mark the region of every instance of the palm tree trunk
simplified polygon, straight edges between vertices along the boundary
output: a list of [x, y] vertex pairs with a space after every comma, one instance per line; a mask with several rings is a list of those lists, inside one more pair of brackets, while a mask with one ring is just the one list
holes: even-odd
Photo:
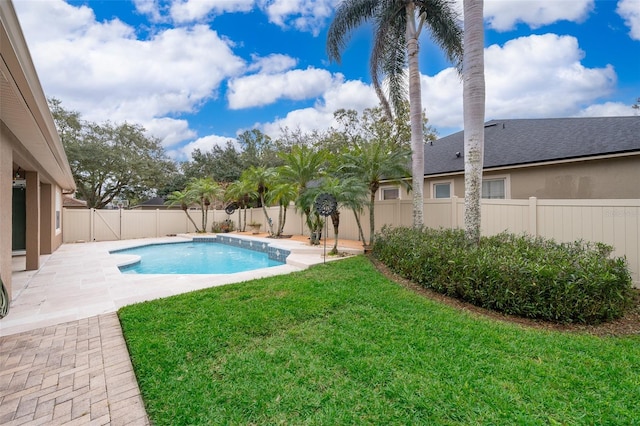
[[246, 206], [243, 207], [244, 213], [244, 219], [242, 225], [242, 232], [245, 232], [246, 230], [246, 226], [247, 220], [246, 216], [247, 214], [247, 210], [248, 210]]
[[464, 217], [466, 238], [472, 244], [478, 244], [480, 237], [481, 215], [481, 199], [483, 160], [485, 100], [483, 4], [483, 0], [464, 0], [464, 48], [463, 81], [464, 138], [465, 173], [465, 210]]
[[283, 207], [280, 203], [279, 207], [278, 222], [276, 236], [280, 236], [282, 232], [283, 224]]
[[413, 201], [413, 228], [421, 228], [424, 223], [424, 205], [423, 201], [424, 171], [424, 149], [423, 116], [420, 77], [418, 55], [419, 51], [418, 38], [419, 34], [416, 28], [415, 6], [413, 2], [409, 2], [406, 8], [407, 16], [406, 36], [409, 72], [409, 92], [410, 114], [412, 159], [412, 179]]
[[370, 191], [369, 211], [370, 227], [369, 246], [372, 246], [373, 244], [375, 225], [375, 215], [374, 211], [375, 195], [376, 191]]
[[201, 203], [201, 216], [202, 228], [202, 232], [206, 232], [206, 212], [204, 203]]
[[265, 215], [266, 220], [269, 227], [269, 231], [270, 235], [274, 236], [272, 221], [269, 216], [265, 205], [263, 193], [260, 194], [260, 199], [264, 215]]
[[280, 227], [278, 231], [278, 235], [282, 235], [284, 230], [284, 228], [286, 221], [287, 212], [288, 206], [285, 206], [284, 209], [282, 218], [282, 222], [280, 223]]
[[332, 223], [334, 231], [334, 246], [330, 253], [333, 254], [337, 254], [338, 252], [339, 229], [340, 217], [340, 212], [336, 209], [331, 215]]
[[355, 208], [352, 209], [356, 222], [358, 229], [360, 238], [360, 242], [361, 240], [363, 244], [367, 244], [366, 243], [361, 223], [359, 214]]
[[188, 212], [188, 208], [183, 208], [182, 210], [184, 211], [190, 221], [193, 225], [195, 229], [195, 230], [198, 234], [200, 231], [197, 225], [193, 219]]

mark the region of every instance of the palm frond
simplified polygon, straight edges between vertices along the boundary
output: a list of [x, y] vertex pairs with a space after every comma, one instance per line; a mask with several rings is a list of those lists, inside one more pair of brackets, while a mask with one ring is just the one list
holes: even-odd
[[406, 94], [405, 87], [389, 86], [389, 100], [383, 88], [383, 79], [387, 78], [395, 81], [404, 79], [404, 69], [406, 65], [405, 30], [404, 6], [402, 2], [390, 2], [388, 7], [379, 9], [375, 19], [375, 25], [373, 45], [370, 61], [370, 71], [374, 88], [387, 117], [391, 120], [393, 116], [390, 104], [394, 105], [397, 98]]
[[341, 63], [341, 54], [350, 39], [352, 31], [375, 16], [376, 9], [380, 6], [380, 2], [376, 0], [345, 0], [340, 4], [335, 13], [334, 18], [329, 28], [327, 38], [327, 52], [329, 59]]
[[423, 0], [416, 2], [420, 13], [429, 29], [433, 40], [445, 53], [447, 57], [456, 67], [460, 72], [462, 67], [463, 50], [462, 35], [463, 31], [459, 14], [457, 13], [451, 0]]

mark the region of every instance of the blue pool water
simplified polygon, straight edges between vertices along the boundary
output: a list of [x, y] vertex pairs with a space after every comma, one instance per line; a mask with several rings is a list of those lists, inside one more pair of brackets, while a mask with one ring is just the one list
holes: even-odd
[[211, 242], [185, 242], [183, 243], [155, 244], [111, 252], [117, 254], [133, 254], [141, 257], [140, 262], [130, 265], [120, 267], [121, 273], [142, 274], [227, 274], [281, 265], [284, 263], [269, 258], [267, 253], [242, 248], [229, 245]]

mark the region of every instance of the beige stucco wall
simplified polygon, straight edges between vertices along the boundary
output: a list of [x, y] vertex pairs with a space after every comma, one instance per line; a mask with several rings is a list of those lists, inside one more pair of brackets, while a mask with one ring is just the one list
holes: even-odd
[[[485, 171], [482, 178], [504, 177], [508, 179], [508, 199], [527, 199], [532, 196], [541, 199], [640, 199], [640, 155], [625, 157], [569, 162], [545, 165], [525, 166], [509, 169]], [[464, 199], [464, 177], [461, 173], [456, 175], [444, 176], [432, 178], [425, 178], [424, 191], [425, 199], [433, 198], [432, 191], [432, 183], [437, 182], [453, 182], [453, 195]]]
[[636, 199], [640, 198], [640, 156], [595, 160], [519, 169], [510, 173], [511, 183], [511, 199], [523, 199], [532, 196], [542, 199]]
[[40, 206], [41, 210], [40, 215], [40, 229], [41, 233], [40, 250], [40, 254], [51, 254], [53, 251], [53, 225], [54, 220], [53, 216], [54, 214], [52, 205], [55, 201], [55, 193], [51, 184], [41, 184], [40, 187], [41, 205]]
[[0, 275], [11, 298], [11, 283], [12, 265], [11, 261], [12, 239], [12, 150], [2, 131], [2, 126], [0, 126], [0, 237]]

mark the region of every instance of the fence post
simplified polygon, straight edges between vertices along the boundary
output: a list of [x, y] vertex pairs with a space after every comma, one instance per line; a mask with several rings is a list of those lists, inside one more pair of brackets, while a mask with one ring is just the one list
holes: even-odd
[[92, 208], [90, 210], [90, 240], [91, 242], [95, 241], [95, 229], [94, 231], [95, 226], [94, 225], [95, 221], [94, 220], [95, 210], [96, 209]]
[[529, 197], [529, 232], [532, 236], [537, 237], [537, 197]]
[[155, 229], [156, 237], [159, 237], [160, 235], [160, 230], [159, 232], [160, 227], [159, 222], [160, 221], [159, 214], [160, 209], [156, 209], [155, 212]]

